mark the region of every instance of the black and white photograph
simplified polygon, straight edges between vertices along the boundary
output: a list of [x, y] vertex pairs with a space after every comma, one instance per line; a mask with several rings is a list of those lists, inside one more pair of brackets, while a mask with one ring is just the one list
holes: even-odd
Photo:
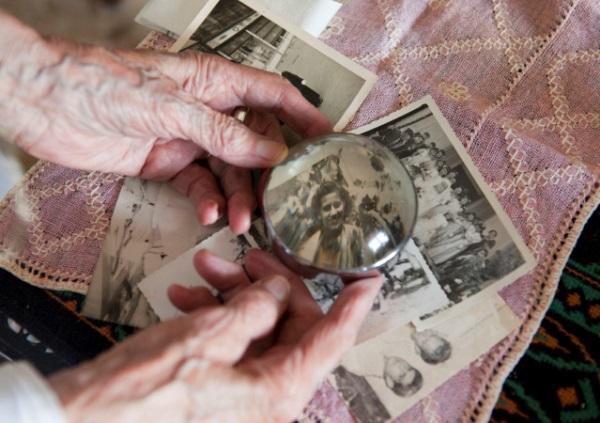
[[263, 4], [249, 0], [210, 0], [199, 13], [192, 25], [196, 25], [191, 35], [189, 29], [173, 46], [174, 51], [193, 50], [215, 54], [234, 62], [277, 73], [288, 80], [302, 93], [305, 98], [324, 113], [334, 125], [334, 129], [341, 131], [350, 120], [375, 82], [376, 76], [281, 17], [276, 15]]
[[466, 152], [431, 99], [426, 98], [405, 109], [387, 116], [355, 131], [376, 140], [390, 149], [403, 163], [412, 177], [417, 193], [419, 213], [412, 237], [421, 250], [452, 304], [457, 304], [488, 288], [497, 290], [524, 274], [533, 267], [534, 259], [504, 211], [485, 183]]
[[162, 321], [181, 316], [182, 312], [175, 307], [168, 298], [167, 293], [168, 287], [174, 282], [186, 287], [204, 286], [217, 296], [218, 292], [195, 270], [193, 257], [200, 250], [206, 249], [231, 262], [242, 263], [247, 251], [258, 246], [251, 237], [242, 235], [236, 236], [228, 227], [224, 227], [212, 235], [151, 274], [147, 275], [139, 284], [139, 288], [147, 300], [155, 314]]
[[137, 285], [143, 278], [148, 270], [147, 264], [154, 261], [153, 257], [161, 255], [160, 234], [151, 224], [154, 211], [160, 188], [159, 184], [152, 182], [144, 182], [129, 177], [125, 181], [118, 200], [108, 233], [105, 240], [82, 311], [85, 316], [122, 324], [140, 327], [144, 327], [158, 321]]
[[495, 294], [465, 307], [465, 315], [453, 316], [430, 329], [418, 331], [410, 324], [391, 329], [374, 338], [353, 347], [342, 359], [340, 364], [328, 378], [359, 422], [364, 423], [391, 421], [432, 392], [519, 326], [519, 320], [499, 295]]
[[273, 170], [265, 188], [264, 199], [265, 218], [270, 231], [284, 245], [288, 252], [310, 265], [332, 272], [369, 268], [388, 260], [406, 240], [408, 232], [414, 223], [416, 215], [415, 192], [409, 175], [391, 153], [369, 140], [357, 139], [348, 140], [342, 137], [330, 136], [313, 143], [300, 145], [294, 155]]
[[[356, 342], [363, 342], [386, 331], [403, 325], [422, 315], [438, 309], [448, 304], [448, 298], [427, 266], [420, 252], [413, 242], [409, 241], [404, 248], [401, 254], [397, 257], [382, 270], [385, 280], [381, 290], [374, 302], [372, 309], [362, 326]], [[320, 274], [316, 278], [303, 280], [324, 313], [328, 311], [344, 286], [340, 278], [330, 274]]]
[[414, 343], [416, 352], [418, 353], [423, 361], [429, 364], [439, 364], [449, 359], [452, 353], [452, 345], [439, 333], [430, 329], [426, 329], [426, 330], [414, 332], [411, 337]]
[[333, 371], [332, 376], [335, 380], [335, 385], [340, 395], [349, 406], [353, 414], [358, 418], [360, 422], [366, 422], [383, 423], [390, 420], [391, 416], [365, 377], [353, 373], [341, 364]]
[[[148, 0], [135, 18], [136, 22], [153, 30], [160, 31], [173, 38], [179, 38], [191, 24], [194, 18], [209, 0]], [[313, 36], [318, 37], [325, 29], [342, 5], [338, 0], [305, 0], [301, 1], [293, 0], [262, 0], [264, 4], [275, 12], [286, 17], [292, 22]]]
[[430, 284], [433, 278], [422, 257], [419, 251], [411, 241], [404, 253], [398, 256], [390, 263], [380, 269], [381, 273], [385, 276], [386, 282], [383, 286], [380, 295], [381, 301], [375, 302], [375, 307], [379, 309], [385, 307], [382, 301], [390, 301], [403, 296], [407, 296]]
[[311, 279], [304, 279], [305, 284], [312, 296], [318, 304], [323, 313], [327, 313], [337, 298], [344, 286], [341, 278], [335, 275], [324, 273], [322, 273]]
[[395, 394], [401, 397], [409, 397], [417, 393], [423, 386], [423, 375], [416, 367], [412, 366], [409, 362], [402, 358], [397, 356], [388, 356], [384, 358], [384, 363], [383, 378], [386, 386]]
[[[85, 316], [117, 323], [138, 327], [145, 327], [159, 320], [140, 290], [138, 285], [143, 279], [216, 231], [216, 227], [198, 225], [195, 210], [189, 199], [178, 193], [166, 183], [146, 181], [135, 178], [126, 178], [120, 193], [102, 249], [82, 311]], [[181, 227], [189, 228], [182, 233]]]

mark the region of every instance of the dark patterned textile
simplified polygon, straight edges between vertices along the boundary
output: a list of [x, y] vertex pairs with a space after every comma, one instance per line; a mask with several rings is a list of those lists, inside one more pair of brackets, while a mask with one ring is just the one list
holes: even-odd
[[600, 422], [600, 210], [596, 210], [588, 222], [563, 272], [556, 295], [541, 326], [523, 357], [505, 382], [501, 395], [492, 416], [491, 422], [563, 422], [567, 423]]

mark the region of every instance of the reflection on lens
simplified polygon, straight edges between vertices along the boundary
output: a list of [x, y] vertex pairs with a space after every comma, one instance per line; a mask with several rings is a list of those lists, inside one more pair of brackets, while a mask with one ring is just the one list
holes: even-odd
[[365, 137], [349, 134], [331, 134], [298, 144], [290, 152], [288, 159], [273, 169], [265, 187], [263, 203], [267, 228], [271, 237], [286, 253], [301, 263], [330, 273], [359, 273], [378, 267], [396, 255], [410, 234], [415, 221], [417, 208], [415, 190], [408, 173], [392, 153], [377, 143]]

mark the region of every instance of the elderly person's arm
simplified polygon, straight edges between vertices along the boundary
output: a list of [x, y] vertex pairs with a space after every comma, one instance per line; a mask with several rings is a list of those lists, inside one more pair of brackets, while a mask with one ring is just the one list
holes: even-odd
[[[381, 286], [382, 278], [378, 276], [358, 281], [346, 286], [328, 314], [324, 316], [299, 278], [266, 252], [255, 250], [247, 254], [245, 268], [225, 261], [206, 251], [200, 251], [195, 258], [195, 263], [202, 276], [218, 290], [226, 302], [222, 305], [204, 288], [171, 287], [169, 294], [174, 304], [189, 314], [142, 331], [94, 360], [51, 376], [49, 382], [56, 396], [39, 377], [13, 372], [13, 384], [30, 386], [16, 391], [22, 395], [13, 395], [14, 407], [3, 408], [3, 418], [11, 418], [16, 423], [27, 423], [37, 421], [66, 422], [276, 422], [287, 423], [298, 417], [320, 383], [336, 366], [343, 353], [353, 345], [360, 326]], [[19, 408], [25, 419], [15, 420]], [[0, 380], [0, 391], [6, 381]]]
[[163, 323], [139, 334], [91, 362], [51, 377], [50, 382], [62, 401], [69, 420], [75, 422], [97, 421], [126, 422], [148, 421], [191, 422], [276, 422], [287, 423], [298, 417], [320, 383], [336, 366], [343, 353], [353, 345], [358, 331], [382, 283], [380, 276], [355, 282], [345, 288], [328, 314], [324, 317], [300, 279], [267, 253], [254, 249], [246, 258], [245, 268], [222, 260], [206, 251], [201, 251], [195, 259], [198, 270], [225, 297], [225, 305], [219, 305], [206, 289], [171, 288], [171, 300], [183, 310], [195, 310], [179, 319]]
[[[213, 223], [227, 207], [231, 229], [237, 233], [247, 230], [255, 201], [247, 168], [272, 166], [287, 154], [278, 128], [280, 120], [307, 137], [331, 130], [328, 121], [282, 77], [229, 63], [213, 56], [193, 54], [182, 56], [136, 51], [114, 51], [45, 38], [0, 11], [0, 134], [36, 157], [76, 168], [171, 180], [176, 188], [196, 201], [200, 223]], [[55, 374], [46, 382], [29, 367], [17, 365], [0, 370], [0, 403], [4, 418], [13, 421], [125, 421], [213, 421], [286, 422], [297, 416], [322, 379], [333, 369], [343, 352], [352, 346], [358, 330], [382, 282], [380, 276], [349, 284], [326, 317], [322, 315], [299, 278], [262, 251], [249, 254], [245, 269], [201, 251], [195, 259], [201, 275], [221, 293], [226, 303], [221, 305], [206, 289], [171, 288], [170, 297], [174, 304], [190, 314], [145, 330], [87, 364]], [[246, 126], [229, 116], [239, 105], [252, 109]], [[203, 168], [194, 161], [210, 155]]]
[[[249, 172], [240, 168], [270, 167], [285, 157], [287, 149], [283, 143], [279, 127], [280, 120], [307, 137], [330, 130], [330, 123], [288, 81], [278, 75], [230, 63], [214, 55], [196, 54], [177, 55], [143, 51], [112, 50], [44, 37], [0, 11], [0, 135], [36, 157], [74, 168], [103, 171], [173, 181], [176, 188], [196, 202], [200, 224], [212, 224], [228, 209], [231, 228], [236, 233], [246, 232], [250, 224], [250, 216], [255, 204]], [[229, 115], [239, 106], [249, 107], [251, 112], [246, 126]], [[194, 161], [211, 155], [201, 167]]]
[[223, 305], [205, 288], [185, 288], [172, 285], [168, 294], [175, 305], [189, 314], [142, 331], [90, 362], [52, 375], [47, 382], [26, 364], [0, 368], [0, 400], [2, 418], [15, 423], [44, 422], [221, 422], [289, 422], [298, 417], [320, 383], [336, 366], [343, 353], [353, 345], [360, 327], [382, 284], [381, 275], [361, 280], [346, 286], [328, 314], [324, 316], [299, 277], [267, 253], [253, 249], [246, 257], [245, 267], [225, 261], [203, 249], [194, 258], [198, 271], [224, 298]]

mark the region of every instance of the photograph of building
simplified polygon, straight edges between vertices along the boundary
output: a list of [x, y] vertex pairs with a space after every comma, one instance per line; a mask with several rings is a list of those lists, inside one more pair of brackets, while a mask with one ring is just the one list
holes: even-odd
[[218, 55], [233, 62], [280, 74], [294, 85], [310, 103], [319, 108], [334, 124], [335, 129], [342, 129], [351, 118], [375, 81], [376, 76], [328, 47], [318, 40], [296, 28], [289, 30], [290, 25], [281, 18], [270, 18], [259, 12], [250, 0], [220, 0], [208, 13], [206, 17], [183, 45], [183, 50], [193, 50]]

